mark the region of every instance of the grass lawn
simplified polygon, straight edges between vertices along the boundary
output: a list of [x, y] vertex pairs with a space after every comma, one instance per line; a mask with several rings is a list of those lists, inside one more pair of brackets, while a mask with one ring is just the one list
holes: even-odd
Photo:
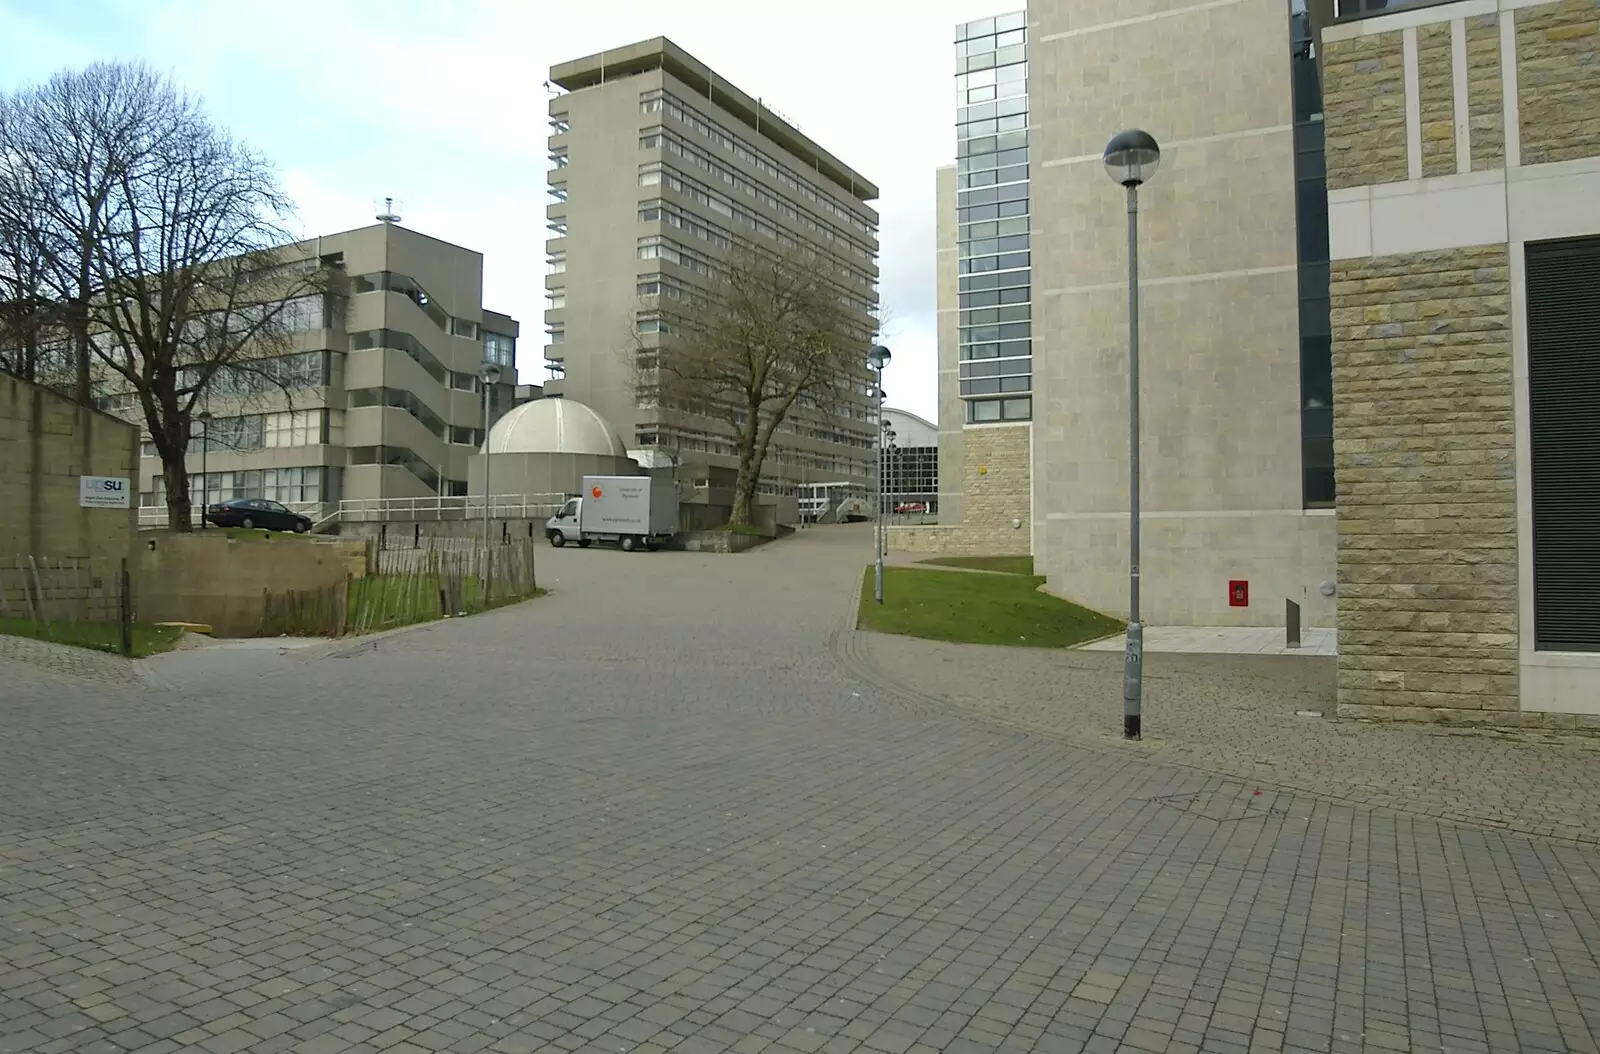
[[[351, 628], [367, 632], [430, 621], [444, 617], [440, 609], [441, 577], [431, 575], [371, 575], [352, 581], [349, 599]], [[478, 599], [479, 579], [469, 574], [461, 580], [461, 605], [467, 614], [517, 603], [545, 595], [546, 590], [536, 589], [530, 594], [508, 596], [492, 595], [486, 608]]]
[[883, 606], [874, 601], [873, 569], [865, 571], [858, 624], [864, 629], [951, 642], [1032, 647], [1064, 648], [1107, 636], [1125, 626], [1123, 622], [1037, 591], [1044, 578], [1018, 574], [999, 575], [962, 574], [929, 569], [886, 567]]
[[1006, 556], [938, 557], [917, 562], [930, 565], [972, 569], [1016, 575], [1033, 575], [1033, 557], [1025, 556]]
[[[19, 618], [0, 618], [0, 634], [30, 638], [114, 653], [121, 653], [121, 637], [117, 623], [40, 622]], [[174, 646], [182, 634], [182, 629], [135, 623], [132, 628], [133, 657], [144, 657], [166, 651]]]

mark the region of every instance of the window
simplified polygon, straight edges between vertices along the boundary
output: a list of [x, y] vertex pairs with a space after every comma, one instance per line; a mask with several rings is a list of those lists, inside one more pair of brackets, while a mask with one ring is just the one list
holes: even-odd
[[550, 135], [555, 136], [568, 132], [570, 129], [570, 122], [567, 114], [560, 114], [552, 117], [549, 121]]
[[968, 401], [967, 406], [967, 423], [979, 423], [998, 422], [1001, 417], [1001, 405], [999, 401], [988, 400], [984, 401]]
[[280, 315], [284, 328], [292, 332], [316, 330], [324, 328], [325, 322], [325, 298], [319, 294], [296, 298], [285, 302]]
[[464, 319], [452, 318], [451, 323], [451, 334], [472, 339], [477, 339], [478, 333], [478, 324]]
[[549, 160], [552, 168], [557, 169], [566, 167], [569, 163], [568, 151], [564, 150], [550, 153]]
[[552, 345], [565, 343], [565, 331], [564, 326], [552, 326], [547, 330], [548, 338], [547, 343]]
[[298, 410], [265, 414], [264, 445], [269, 448], [306, 446], [322, 443], [322, 412], [318, 410]]
[[485, 360], [507, 367], [513, 366], [515, 362], [515, 338], [508, 335], [484, 330], [482, 336], [483, 356]]
[[565, 183], [549, 186], [548, 193], [551, 203], [565, 203], [568, 199], [568, 189]]
[[566, 252], [556, 252], [550, 254], [547, 260], [548, 269], [548, 273], [555, 274], [566, 272]]
[[557, 237], [566, 237], [568, 233], [567, 222], [565, 216], [551, 218], [547, 223], [547, 229]]
[[564, 308], [566, 304], [566, 292], [565, 287], [554, 288], [546, 292], [547, 305], [546, 310], [558, 310]]

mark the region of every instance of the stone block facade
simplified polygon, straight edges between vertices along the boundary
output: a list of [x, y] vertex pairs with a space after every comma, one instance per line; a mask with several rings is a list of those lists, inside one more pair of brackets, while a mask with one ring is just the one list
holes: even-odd
[[1467, 101], [1471, 164], [1474, 171], [1501, 167], [1505, 160], [1504, 106], [1500, 54], [1500, 15], [1490, 14], [1466, 19], [1465, 26], [1468, 71]]
[[139, 432], [136, 427], [6, 374], [0, 374], [0, 515], [0, 560], [31, 556], [36, 559], [90, 561], [108, 564], [128, 557], [137, 524], [137, 493], [130, 494], [129, 510], [79, 507], [79, 476], [86, 475], [125, 477], [136, 487], [139, 461]]
[[1338, 482], [1339, 711], [1342, 715], [1428, 718], [1456, 711], [1517, 711], [1519, 704], [1515, 436], [1509, 259], [1506, 245], [1492, 245], [1333, 262], [1332, 274], [1335, 459]]
[[964, 454], [962, 478], [965, 506], [961, 524], [890, 527], [889, 544], [892, 550], [949, 555], [1031, 555], [1032, 491], [1031, 424], [969, 427], [963, 430]]
[[1449, 175], [1457, 171], [1456, 151], [1452, 33], [1450, 23], [1419, 26], [1418, 35], [1419, 103], [1423, 176]]
[[1600, 0], [1561, 0], [1515, 11], [1515, 19], [1521, 160], [1524, 165], [1555, 162], [1600, 156]]
[[1408, 174], [1406, 112], [1402, 32], [1397, 31], [1326, 42], [1324, 53], [1324, 82], [1327, 178], [1329, 190], [1406, 180]]

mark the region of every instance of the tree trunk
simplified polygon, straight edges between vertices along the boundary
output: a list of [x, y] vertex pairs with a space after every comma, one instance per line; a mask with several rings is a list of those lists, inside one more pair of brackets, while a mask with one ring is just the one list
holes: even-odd
[[741, 441], [739, 465], [734, 490], [734, 499], [729, 524], [745, 526], [752, 524], [752, 512], [754, 495], [759, 474], [759, 469], [752, 451], [747, 443]]
[[174, 532], [185, 533], [192, 531], [192, 504], [190, 496], [188, 474], [182, 457], [172, 461], [164, 461], [163, 476], [165, 486], [169, 528]]

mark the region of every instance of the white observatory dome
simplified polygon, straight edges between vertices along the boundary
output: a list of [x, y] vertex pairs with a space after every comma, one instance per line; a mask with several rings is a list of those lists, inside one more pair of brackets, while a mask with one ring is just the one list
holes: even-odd
[[534, 400], [515, 407], [498, 420], [490, 430], [486, 446], [491, 454], [548, 453], [598, 455], [625, 458], [627, 454], [625, 446], [617, 431], [594, 410], [583, 403], [563, 398]]

